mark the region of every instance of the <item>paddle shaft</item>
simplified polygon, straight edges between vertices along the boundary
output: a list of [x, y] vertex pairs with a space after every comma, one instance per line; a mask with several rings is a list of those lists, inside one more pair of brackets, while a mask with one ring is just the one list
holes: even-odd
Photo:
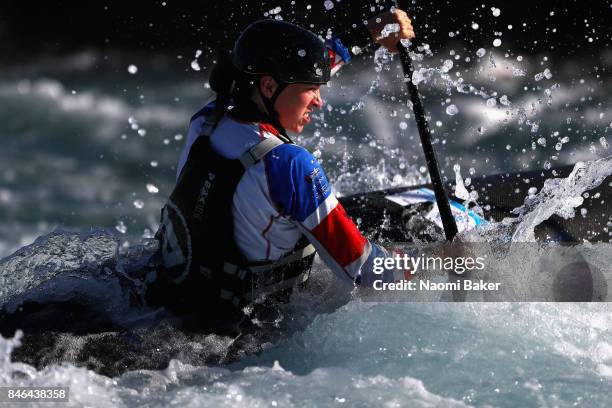
[[412, 82], [413, 72], [412, 62], [407, 48], [400, 42], [398, 48], [407, 88], [411, 99], [423, 150], [441, 218], [447, 240], [452, 241], [458, 231], [456, 223], [452, 214], [446, 191], [441, 177], [435, 152], [431, 142], [431, 135], [422, 102], [416, 85]]

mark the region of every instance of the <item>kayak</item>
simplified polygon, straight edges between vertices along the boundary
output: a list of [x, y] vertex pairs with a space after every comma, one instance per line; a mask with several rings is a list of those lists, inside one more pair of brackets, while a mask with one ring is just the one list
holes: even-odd
[[[417, 238], [428, 240], [443, 240], [442, 226], [431, 184], [425, 184], [416, 186], [396, 188], [341, 197], [340, 201], [349, 215], [358, 222], [360, 230], [366, 235], [375, 239], [399, 242], [412, 242]], [[481, 213], [471, 208], [465, 208], [463, 201], [454, 194], [450, 196], [452, 212], [460, 231], [481, 226], [490, 221], [499, 222], [506, 218], [515, 218], [519, 216], [512, 210], [522, 206], [531, 191], [540, 191], [546, 180], [553, 178], [564, 178], [569, 176], [575, 166], [567, 166], [554, 169], [492, 175], [473, 178], [471, 182], [471, 190], [478, 193], [478, 203]], [[535, 228], [537, 241], [572, 242], [610, 242], [607, 225], [612, 219], [611, 208], [608, 204], [612, 202], [612, 176], [608, 176], [600, 185], [584, 193], [590, 199], [585, 199], [583, 204], [576, 208], [577, 217], [563, 218], [554, 214]], [[437, 234], [421, 225], [435, 223]], [[446, 185], [446, 191], [455, 191], [455, 183], [449, 181]], [[419, 223], [423, 228], [416, 228]]]

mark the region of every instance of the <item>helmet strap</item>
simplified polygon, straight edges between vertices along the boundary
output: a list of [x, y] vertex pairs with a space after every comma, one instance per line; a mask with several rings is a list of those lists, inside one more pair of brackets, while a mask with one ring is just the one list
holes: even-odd
[[270, 99], [271, 104], [273, 107], [277, 99], [281, 93], [288, 85], [288, 83], [279, 80], [275, 78], [275, 80], [278, 84], [277, 88], [274, 93]]
[[280, 123], [278, 113], [274, 107], [276, 101], [281, 93], [289, 84], [276, 78], [274, 78], [278, 85], [276, 90], [270, 98], [267, 98], [262, 92], [259, 86], [257, 88], [259, 94], [262, 100], [267, 111], [268, 117], [270, 124], [274, 126], [282, 135], [292, 142], [288, 136], [285, 130]]

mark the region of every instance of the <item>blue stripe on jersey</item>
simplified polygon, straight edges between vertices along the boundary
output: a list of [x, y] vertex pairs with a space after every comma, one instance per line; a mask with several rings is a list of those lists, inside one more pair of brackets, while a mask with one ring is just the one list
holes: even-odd
[[342, 59], [344, 63], [348, 63], [351, 59], [351, 56], [348, 48], [342, 43], [340, 39], [333, 36], [331, 40], [327, 40], [326, 45], [331, 48], [333, 52], [339, 55]]
[[302, 147], [291, 144], [284, 144], [275, 148], [264, 157], [271, 196], [272, 200], [278, 207], [280, 213], [285, 216], [289, 216], [296, 221], [302, 222], [319, 207], [322, 202], [331, 194], [331, 186], [322, 168], [312, 154]]
[[190, 122], [191, 123], [192, 122], [199, 117], [204, 117], [210, 115], [215, 107], [215, 101], [213, 101], [208, 104], [202, 108], [191, 117]]

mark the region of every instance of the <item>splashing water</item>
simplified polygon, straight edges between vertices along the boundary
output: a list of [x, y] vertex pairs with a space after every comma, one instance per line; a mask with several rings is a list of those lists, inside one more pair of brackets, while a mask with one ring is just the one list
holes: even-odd
[[526, 242], [535, 241], [534, 231], [537, 226], [555, 214], [565, 219], [572, 218], [576, 212], [573, 210], [584, 203], [583, 193], [601, 184], [604, 179], [612, 174], [612, 156], [587, 163], [578, 162], [569, 176], [565, 179], [557, 178], [546, 180], [543, 187], [539, 193], [527, 197], [523, 206], [512, 211], [519, 216], [514, 222], [518, 223], [511, 241], [520, 242]]
[[[279, 344], [268, 344], [262, 353], [229, 368], [208, 367], [195, 357], [202, 348], [227, 349], [230, 339], [218, 339], [217, 344], [200, 338], [186, 338], [176, 331], [157, 336], [149, 356], [165, 353], [172, 343], [180, 343], [180, 361], [172, 360], [166, 370], [134, 370], [112, 380], [71, 364], [49, 365], [42, 369], [9, 360], [19, 340], [0, 340], [0, 376], [3, 385], [62, 385], [72, 387], [71, 404], [79, 406], [187, 406], [253, 406], [400, 405], [409, 399], [416, 406], [537, 406], [610, 405], [612, 357], [609, 335], [612, 323], [607, 305], [548, 305], [510, 304], [494, 305], [432, 304], [428, 305], [371, 303], [349, 297], [336, 308], [315, 308], [312, 324]], [[610, 171], [595, 171], [589, 161], [572, 179], [552, 179], [547, 195], [529, 194], [535, 201], [527, 200], [507, 232], [500, 222], [493, 235], [519, 241], [532, 239], [534, 226], [554, 213], [573, 213], [582, 189]], [[529, 121], [530, 103], [506, 88], [492, 89], [491, 83], [473, 85], [454, 77], [451, 64], [443, 64], [430, 73], [421, 70], [421, 84], [442, 85], [448, 94], [475, 95], [488, 100], [496, 100], [504, 107], [531, 130], [536, 120]], [[389, 160], [368, 162], [363, 170], [346, 171], [334, 181], [343, 194], [428, 181], [411, 158], [405, 172], [398, 172]], [[152, 143], [156, 134], [176, 134], [192, 112], [173, 111], [161, 116], [138, 107], [133, 110], [147, 130], [147, 137], [137, 140]], [[143, 151], [138, 160], [159, 169], [171, 167], [177, 158], [172, 143], [167, 151], [158, 151], [150, 158], [152, 149], [122, 149], [130, 153]], [[34, 267], [29, 271], [26, 258], [12, 274], [33, 282], [37, 273], [61, 268], [59, 257], [47, 264], [42, 255], [31, 260]], [[366, 98], [381, 88], [392, 59], [384, 59], [366, 93], [347, 112], [363, 110]], [[319, 262], [313, 271], [331, 279], [323, 298], [338, 298], [337, 285]], [[119, 97], [120, 105], [108, 111], [109, 118], [124, 121], [132, 108]], [[128, 187], [125, 203], [138, 210], [138, 218], [145, 212], [129, 193], [143, 191], [144, 181]], [[198, 104], [202, 95], [170, 89], [159, 92], [178, 96], [193, 100], [185, 104], [187, 110]], [[300, 294], [295, 308], [309, 311], [321, 297]], [[555, 79], [562, 83], [561, 100], [572, 90], [567, 81], [560, 80], [561, 71], [555, 69]], [[418, 63], [433, 55], [428, 47], [421, 46], [414, 59]], [[543, 90], [542, 99], [550, 107], [557, 85]], [[100, 304], [116, 293], [91, 286], [89, 293], [102, 292]], [[168, 188], [154, 175], [151, 181], [162, 197]], [[178, 129], [159, 130], [151, 121], [177, 124]], [[143, 228], [127, 221], [118, 225], [139, 233]], [[526, 76], [526, 67], [508, 70], [509, 75]], [[138, 76], [145, 78], [147, 63], [138, 61]], [[454, 99], [461, 109], [453, 121], [471, 111]], [[61, 88], [59, 101], [75, 99]], [[125, 123], [118, 123], [117, 128], [105, 132], [120, 135]], [[142, 126], [134, 120], [130, 124], [136, 136]], [[84, 211], [83, 198], [79, 198], [74, 212]], [[77, 344], [81, 338], [67, 336], [66, 344]], [[556, 184], [572, 193], [554, 193]], [[606, 150], [608, 142], [604, 139], [595, 146]], [[445, 131], [449, 117], [435, 129]], [[184, 89], [197, 89], [194, 84], [184, 83]], [[85, 112], [107, 112], [99, 109], [81, 109]], [[399, 122], [394, 128], [410, 132]], [[387, 159], [395, 153], [381, 149]], [[482, 59], [488, 52], [483, 49], [477, 52]], [[553, 125], [541, 124], [539, 133]], [[122, 302], [111, 306], [124, 311]], [[69, 112], [70, 104], [57, 103]], [[489, 133], [496, 126], [485, 122]], [[551, 123], [566, 121], [552, 116]], [[3, 171], [6, 180], [11, 178], [9, 170]], [[609, 168], [609, 161], [595, 165]], [[351, 123], [341, 122], [345, 132]], [[148, 203], [146, 207], [159, 207], [159, 203]], [[461, 150], [444, 152], [455, 156]], [[111, 204], [123, 199], [113, 196]], [[0, 290], [10, 287], [2, 281]], [[512, 148], [521, 148], [513, 139]], [[115, 254], [108, 254], [111, 265]], [[557, 142], [549, 137], [551, 147]], [[0, 199], [8, 194], [2, 189]], [[477, 125], [482, 134], [485, 127]]]

